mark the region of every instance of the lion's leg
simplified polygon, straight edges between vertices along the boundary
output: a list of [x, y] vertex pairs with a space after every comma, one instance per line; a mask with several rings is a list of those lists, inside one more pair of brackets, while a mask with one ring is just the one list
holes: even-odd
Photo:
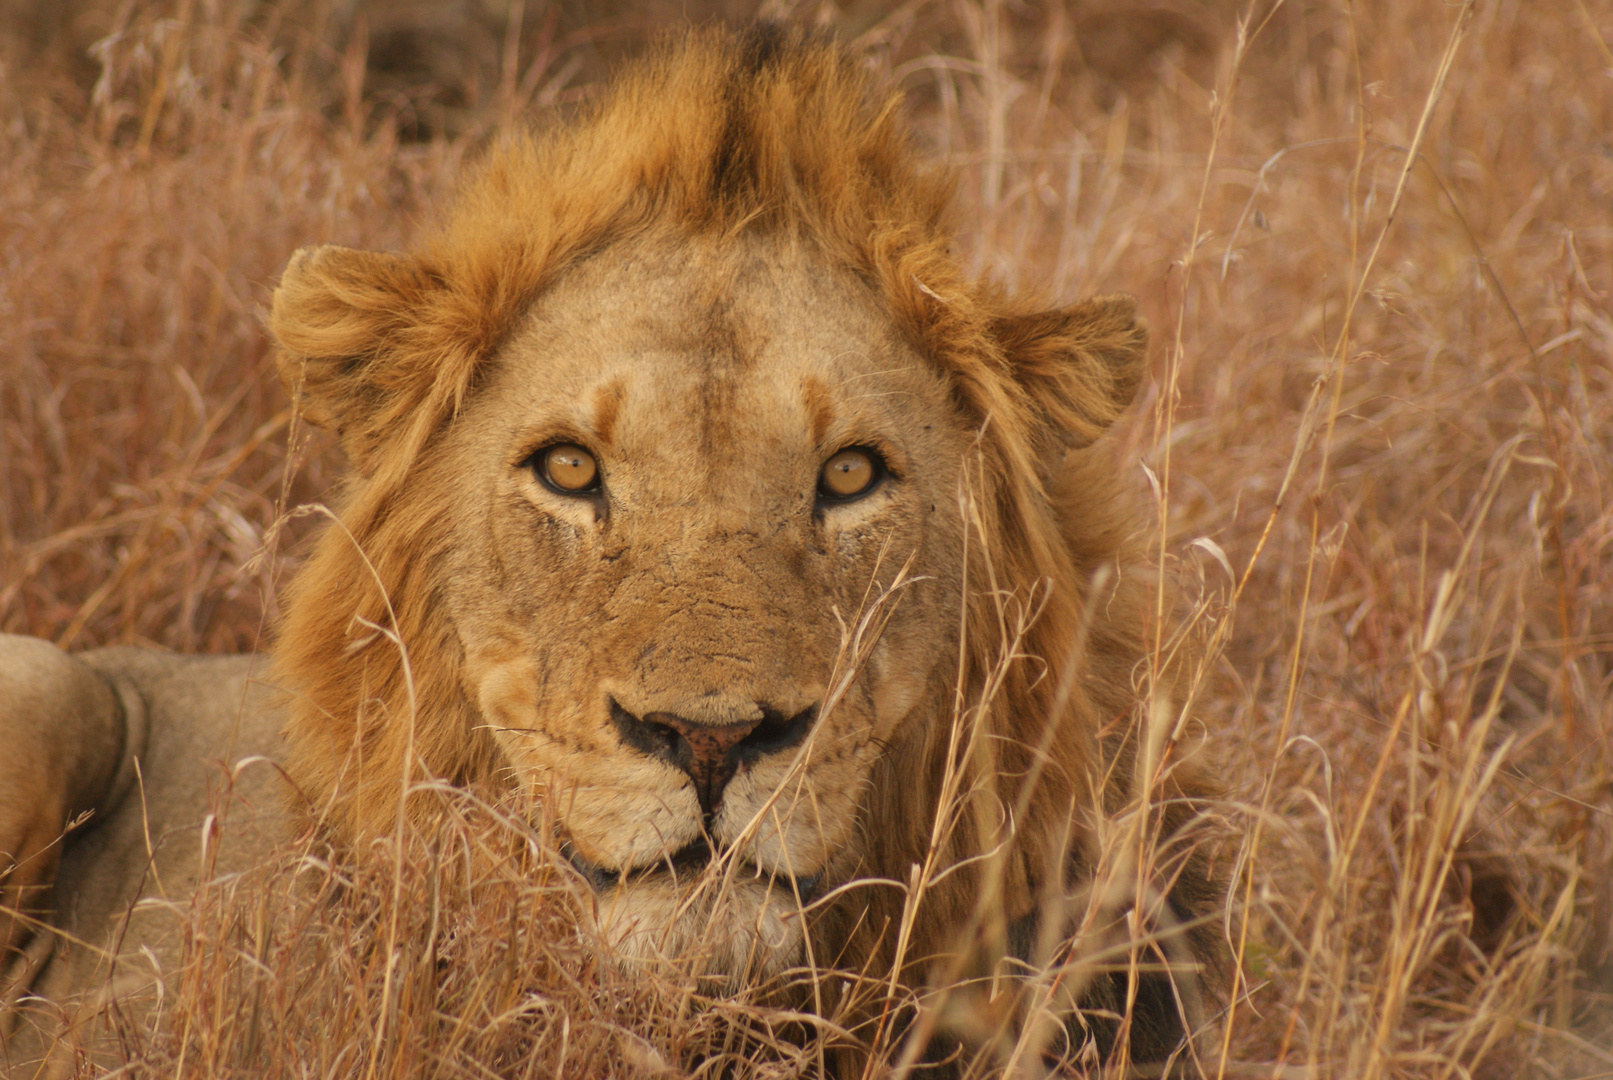
[[141, 709], [93, 669], [48, 642], [27, 637], [0, 634], [0, 989], [32, 966], [28, 944], [50, 912], [50, 896], [66, 833], [78, 820], [112, 806], [127, 781], [131, 744], [130, 713]]

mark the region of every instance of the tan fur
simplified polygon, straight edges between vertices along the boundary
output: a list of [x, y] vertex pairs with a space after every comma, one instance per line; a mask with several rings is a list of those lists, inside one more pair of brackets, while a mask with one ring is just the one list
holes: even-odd
[[10, 715], [37, 718], [37, 722], [7, 725], [2, 734], [5, 750], [0, 759], [0, 865], [0, 962], [22, 949], [32, 936], [36, 921], [47, 916], [52, 906], [50, 896], [68, 827], [104, 811], [128, 786], [129, 739], [116, 690], [85, 665], [42, 641], [16, 637], [0, 638], [0, 700], [6, 701]]
[[[29, 1065], [47, 1056], [64, 1075], [78, 1052], [114, 1053], [119, 1017], [141, 1017], [160, 994], [159, 985], [182, 969], [186, 903], [202, 881], [229, 877], [258, 864], [287, 830], [278, 775], [266, 761], [231, 769], [238, 762], [274, 752], [283, 715], [257, 677], [268, 665], [262, 657], [185, 657], [150, 649], [119, 647], [68, 655], [46, 641], [0, 634], [0, 795], [0, 851], [13, 852], [19, 836], [47, 836], [54, 888], [22, 893], [29, 917], [12, 923], [12, 948], [0, 953], [0, 1075], [35, 1076]], [[15, 877], [0, 860], [0, 884], [9, 910]], [[42, 873], [33, 873], [31, 884], [52, 885]], [[132, 906], [144, 896], [164, 902]]]

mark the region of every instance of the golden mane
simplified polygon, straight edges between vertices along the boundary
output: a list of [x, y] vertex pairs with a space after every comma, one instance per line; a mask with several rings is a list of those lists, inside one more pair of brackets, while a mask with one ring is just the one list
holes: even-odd
[[[336, 260], [315, 251], [292, 261], [269, 316], [286, 384], [302, 389], [309, 419], [328, 422], [317, 401], [336, 393], [362, 403], [340, 431], [355, 470], [340, 498], [340, 527], [327, 529], [292, 585], [274, 651], [280, 679], [294, 694], [288, 723], [289, 771], [337, 841], [362, 842], [395, 824], [399, 778], [429, 774], [456, 784], [498, 789], [500, 757], [462, 686], [460, 647], [441, 602], [447, 563], [441, 510], [454, 485], [433, 466], [432, 445], [476, 387], [484, 363], [537, 296], [572, 265], [615, 242], [660, 229], [712, 235], [770, 231], [804, 239], [867, 282], [895, 323], [948, 380], [957, 406], [980, 432], [978, 462], [971, 465], [971, 591], [960, 702], [980, 711], [978, 737], [959, 761], [971, 802], [949, 839], [955, 856], [990, 848], [1024, 777], [1038, 775], [1039, 795], [1024, 806], [1003, 885], [1029, 896], [1065, 854], [1069, 822], [1125, 788], [1103, 774], [1124, 739], [1102, 752], [1100, 729], [1126, 730], [1145, 617], [1129, 581], [1111, 576], [1103, 605], [1085, 602], [1094, 574], [1122, 555], [1126, 524], [1110, 478], [1078, 453], [1113, 421], [1139, 381], [1145, 335], [1127, 298], [1103, 298], [1057, 312], [1040, 312], [989, 283], [970, 280], [951, 253], [950, 180], [925, 163], [898, 123], [900, 97], [876, 94], [859, 64], [828, 40], [765, 27], [741, 37], [695, 31], [620, 74], [605, 97], [577, 121], [498, 144], [469, 176], [448, 214], [405, 255]], [[938, 717], [923, 765], [892, 763], [905, 782], [886, 786], [877, 772], [868, 799], [883, 825], [869, 841], [879, 872], [899, 877], [925, 854], [952, 718]], [[1017, 649], [1029, 659], [1003, 664], [1005, 603], [1040, 610]], [[933, 897], [938, 919], [974, 903], [961, 873]], [[410, 661], [384, 639], [395, 632]]]

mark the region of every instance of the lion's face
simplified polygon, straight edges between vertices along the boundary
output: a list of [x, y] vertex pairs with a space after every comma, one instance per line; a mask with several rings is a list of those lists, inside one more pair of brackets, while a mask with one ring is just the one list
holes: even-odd
[[[438, 464], [453, 476], [446, 603], [465, 654], [465, 690], [492, 731], [518, 783], [540, 796], [575, 864], [598, 891], [602, 923], [630, 950], [683, 950], [717, 904], [733, 905], [713, 967], [747, 966], [755, 946], [773, 964], [796, 955], [799, 903], [856, 862], [859, 804], [874, 761], [955, 671], [960, 551], [957, 475], [971, 437], [942, 379], [898, 334], [867, 288], [800, 246], [753, 237], [740, 243], [681, 239], [614, 247], [571, 270], [534, 304], [450, 429]], [[697, 898], [689, 896], [712, 854], [727, 852]], [[905, 568], [909, 583], [879, 602]]]

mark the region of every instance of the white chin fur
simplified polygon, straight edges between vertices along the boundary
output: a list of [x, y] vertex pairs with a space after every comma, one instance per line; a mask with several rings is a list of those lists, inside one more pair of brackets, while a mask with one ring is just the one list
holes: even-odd
[[603, 891], [594, 896], [592, 929], [618, 958], [626, 962], [673, 962], [703, 976], [770, 977], [802, 961], [804, 917], [787, 883], [773, 887], [740, 871], [727, 881], [714, 874], [700, 874], [682, 884], [660, 874]]

